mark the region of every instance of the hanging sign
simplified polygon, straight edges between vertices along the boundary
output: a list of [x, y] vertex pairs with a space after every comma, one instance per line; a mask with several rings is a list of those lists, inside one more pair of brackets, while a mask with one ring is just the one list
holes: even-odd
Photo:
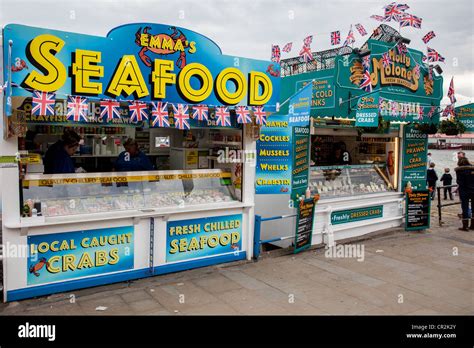
[[466, 133], [473, 133], [474, 131], [474, 103], [473, 103], [455, 108], [455, 114], [459, 121], [463, 123], [466, 128]]
[[[218, 105], [240, 105], [265, 106], [266, 111], [272, 111], [279, 100], [280, 78], [267, 73], [268, 65], [277, 63], [223, 55], [219, 47], [210, 39], [193, 31], [177, 27], [159, 24], [140, 23], [123, 25], [111, 30], [106, 37], [100, 37], [12, 24], [5, 26], [3, 33], [3, 46], [7, 47], [10, 40], [14, 42], [12, 49], [12, 56], [24, 60], [29, 69], [22, 69], [12, 74], [12, 83], [21, 87], [13, 88], [13, 96], [31, 97], [33, 91], [55, 93], [57, 98], [65, 98], [69, 95], [83, 95], [89, 98], [150, 101], [155, 100], [164, 100], [172, 103]], [[5, 64], [3, 76], [8, 76], [8, 68]]]
[[294, 249], [294, 253], [297, 253], [303, 250], [310, 248], [312, 240], [314, 214], [315, 206], [318, 198], [313, 198], [302, 200], [299, 203], [297, 207], [296, 231], [294, 243], [295, 247]]
[[289, 112], [289, 125], [292, 126], [302, 126], [300, 127], [308, 126], [310, 121], [310, 111], [312, 96], [312, 87], [311, 83], [309, 83], [299, 91], [290, 99]]
[[255, 189], [255, 194], [288, 194], [291, 188], [291, 165], [292, 153], [291, 128], [288, 124], [288, 115], [272, 115], [267, 120], [267, 124], [260, 129], [259, 141], [257, 139], [257, 161]]
[[329, 76], [319, 77], [317, 72], [313, 73], [308, 73], [315, 77], [314, 79], [301, 81], [296, 82], [296, 91], [302, 88], [308, 84], [312, 84], [312, 88], [311, 109], [317, 112], [321, 109], [328, 108], [333, 108], [335, 105], [335, 91], [334, 76]]
[[405, 190], [426, 189], [427, 161], [428, 135], [421, 132], [416, 129], [413, 124], [404, 126], [402, 162], [402, 186]]
[[310, 145], [310, 126], [304, 127], [292, 127], [292, 154], [293, 162], [292, 160], [291, 199], [294, 200], [299, 200], [299, 198], [305, 195], [305, 192], [308, 186], [309, 167]]
[[354, 124], [358, 127], [378, 127], [379, 105], [379, 92], [368, 95], [360, 97], [357, 104], [356, 110], [356, 124]]
[[429, 190], [416, 190], [418, 191], [406, 192], [406, 209], [405, 226], [405, 230], [417, 230], [428, 229], [430, 226], [430, 204], [431, 200]]

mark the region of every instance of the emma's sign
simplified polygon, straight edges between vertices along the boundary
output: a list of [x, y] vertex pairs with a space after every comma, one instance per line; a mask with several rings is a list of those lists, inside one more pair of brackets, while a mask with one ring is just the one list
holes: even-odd
[[[210, 105], [264, 105], [269, 112], [279, 99], [279, 77], [273, 76], [266, 72], [272, 62], [222, 55], [220, 48], [211, 40], [204, 36], [186, 29], [158, 24], [129, 24], [118, 27], [109, 32], [106, 38], [31, 27], [13, 24], [4, 27], [4, 47], [8, 47], [8, 41], [12, 42], [12, 61], [25, 62], [21, 67], [12, 66], [12, 83], [22, 87], [13, 89], [13, 96], [31, 96], [31, 90], [55, 92], [60, 99], [70, 95], [83, 95], [91, 97], [130, 100], [162, 100], [175, 103], [204, 103]], [[3, 61], [8, 61], [6, 48]], [[4, 75], [9, 76], [6, 65]]]

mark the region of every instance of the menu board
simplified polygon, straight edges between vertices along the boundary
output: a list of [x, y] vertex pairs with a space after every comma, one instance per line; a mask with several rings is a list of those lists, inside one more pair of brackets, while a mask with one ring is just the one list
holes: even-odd
[[297, 215], [294, 253], [297, 253], [310, 247], [311, 246], [313, 227], [314, 211], [316, 200], [312, 198], [300, 201], [297, 210]]
[[407, 193], [411, 190], [422, 190], [426, 188], [427, 162], [428, 139], [428, 135], [420, 132], [411, 124], [404, 127], [402, 162], [402, 187]]
[[295, 201], [299, 200], [300, 197], [305, 195], [305, 192], [308, 186], [309, 166], [310, 142], [310, 126], [305, 127], [293, 127], [292, 140], [292, 155], [293, 159], [292, 163], [291, 194], [291, 199]]
[[407, 192], [406, 197], [406, 209], [405, 230], [417, 230], [428, 229], [430, 226], [430, 195], [428, 190], [421, 190], [419, 191]]

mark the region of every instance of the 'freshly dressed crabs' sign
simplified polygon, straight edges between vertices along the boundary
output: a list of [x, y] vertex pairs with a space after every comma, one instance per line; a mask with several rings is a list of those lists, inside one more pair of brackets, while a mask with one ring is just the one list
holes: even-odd
[[[118, 98], [124, 100], [162, 100], [174, 103], [201, 103], [211, 105], [265, 105], [267, 111], [273, 111], [279, 98], [279, 74], [270, 73], [279, 66], [269, 69], [271, 62], [223, 55], [219, 47], [211, 40], [204, 36], [186, 29], [158, 24], [129, 24], [118, 27], [109, 32], [106, 38], [31, 27], [13, 24], [4, 27], [4, 62], [8, 61], [8, 45], [12, 41], [12, 57], [23, 59], [29, 68], [11, 74], [13, 85], [21, 86], [13, 89], [13, 96], [23, 96], [30, 97], [33, 90], [55, 92], [60, 100], [68, 95], [82, 95], [94, 98]], [[6, 67], [3, 76], [9, 76]]]

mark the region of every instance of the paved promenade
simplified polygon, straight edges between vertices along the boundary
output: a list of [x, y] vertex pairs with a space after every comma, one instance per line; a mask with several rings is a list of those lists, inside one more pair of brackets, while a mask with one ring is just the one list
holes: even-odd
[[[442, 228], [438, 228], [438, 218], [433, 208], [432, 227], [429, 231], [408, 233], [399, 228], [369, 239], [353, 242], [364, 246], [364, 261], [359, 261], [355, 258], [327, 258], [324, 249], [315, 249], [295, 255], [278, 251], [266, 254], [257, 262], [246, 262], [221, 265], [139, 280], [59, 294], [0, 305], [0, 315], [119, 315], [142, 314], [149, 315], [226, 314], [281, 314], [285, 315], [298, 314], [367, 314], [474, 314], [473, 285], [474, 247], [474, 231], [464, 232], [456, 230], [459, 224], [456, 215], [459, 206], [447, 208], [446, 225]], [[101, 311], [97, 307], [107, 307]]]

